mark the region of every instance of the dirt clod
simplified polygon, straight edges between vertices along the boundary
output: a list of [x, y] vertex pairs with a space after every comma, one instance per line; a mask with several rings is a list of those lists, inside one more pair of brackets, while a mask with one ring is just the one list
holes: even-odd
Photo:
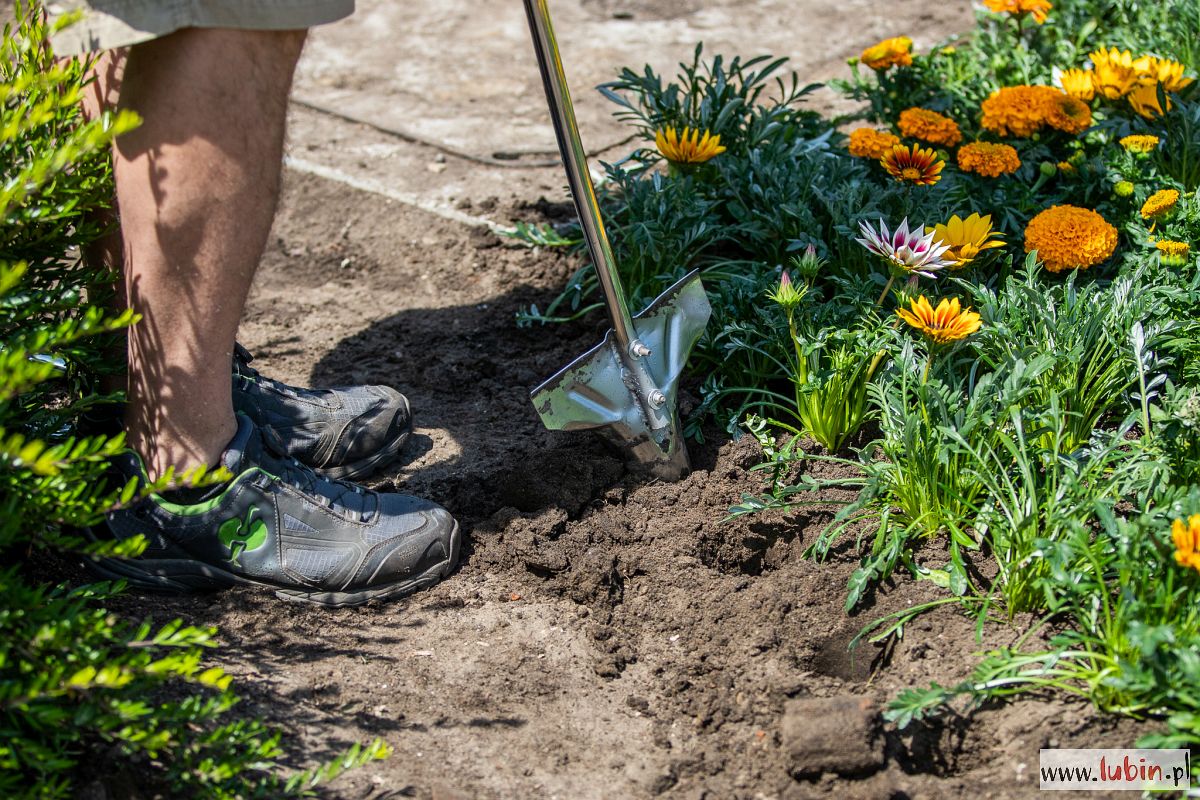
[[861, 776], [878, 770], [884, 763], [879, 713], [871, 697], [848, 694], [825, 698], [798, 698], [787, 701], [781, 723], [783, 742], [790, 758], [792, 773], [797, 776], [816, 776], [826, 772], [846, 776]]

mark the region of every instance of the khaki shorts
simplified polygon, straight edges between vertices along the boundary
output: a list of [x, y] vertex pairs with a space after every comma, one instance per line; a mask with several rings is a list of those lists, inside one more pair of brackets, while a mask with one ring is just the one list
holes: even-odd
[[211, 27], [265, 30], [284, 30], [301, 29], [341, 19], [354, 12], [354, 0], [57, 0], [46, 4], [51, 17], [75, 10], [83, 10], [83, 17], [51, 38], [55, 54], [66, 56], [136, 44], [189, 27]]

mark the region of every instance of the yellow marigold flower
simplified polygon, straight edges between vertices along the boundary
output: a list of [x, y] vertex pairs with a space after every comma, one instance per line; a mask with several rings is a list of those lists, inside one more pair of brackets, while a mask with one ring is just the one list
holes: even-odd
[[1135, 185], [1131, 182], [1127, 180], [1123, 180], [1117, 182], [1114, 186], [1114, 194], [1119, 197], [1126, 198], [1132, 196], [1136, 189]]
[[1172, 524], [1172, 537], [1176, 550], [1174, 556], [1176, 561], [1180, 566], [1193, 568], [1200, 572], [1200, 514], [1190, 515], [1185, 523], [1183, 519], [1175, 519]]
[[1161, 83], [1165, 91], [1169, 93], [1179, 92], [1194, 82], [1194, 79], [1183, 75], [1185, 67], [1181, 63], [1168, 59], [1162, 59], [1152, 56], [1147, 56], [1134, 63], [1138, 73], [1139, 82], [1145, 84]]
[[1109, 100], [1119, 99], [1129, 93], [1137, 83], [1137, 71], [1134, 65], [1134, 60], [1130, 51], [1120, 51], [1115, 48], [1098, 50], [1089, 55], [1093, 68], [1093, 79], [1096, 92]]
[[887, 172], [898, 181], [907, 181], [919, 185], [933, 185], [939, 181], [945, 162], [936, 155], [935, 151], [929, 148], [922, 148], [917, 145], [897, 145], [881, 158], [880, 162]]
[[988, 177], [996, 177], [1016, 171], [1022, 165], [1016, 149], [1009, 145], [985, 142], [973, 142], [961, 147], [956, 155], [959, 168], [965, 172], [973, 172]]
[[910, 300], [910, 309], [898, 309], [896, 313], [906, 323], [923, 334], [935, 345], [945, 345], [962, 339], [976, 332], [981, 326], [980, 314], [967, 309], [963, 311], [958, 298], [949, 299], [943, 298], [935, 310], [925, 296], [921, 295], [917, 300]]
[[1022, 16], [1029, 13], [1037, 24], [1042, 24], [1046, 20], [1048, 13], [1052, 8], [1052, 4], [1047, 0], [984, 0], [985, 6], [992, 11], [998, 13], [1006, 13], [1013, 16]]
[[1151, 152], [1157, 147], [1160, 142], [1159, 137], [1152, 135], [1130, 135], [1124, 137], [1119, 140], [1119, 144], [1128, 152], [1139, 154], [1143, 154]]
[[1184, 242], [1168, 240], [1156, 241], [1156, 248], [1160, 254], [1160, 262], [1166, 265], [1180, 266], [1184, 264], [1190, 252], [1190, 247], [1188, 243]]
[[1092, 123], [1092, 115], [1089, 106], [1081, 100], [1063, 92], [1056, 92], [1052, 95], [1048, 93], [1043, 95], [1045, 104], [1045, 120], [1052, 127], [1063, 132], [1074, 135], [1080, 133], [1090, 127]]
[[1076, 167], [1068, 161], [1059, 161], [1056, 165], [1059, 172], [1067, 174], [1076, 173]]
[[1094, 76], [1092, 70], [1086, 70], [1073, 68], [1062, 71], [1059, 78], [1062, 90], [1069, 95], [1085, 102], [1090, 102], [1095, 96]]
[[[1159, 84], [1155, 83], [1138, 84], [1128, 93], [1127, 98], [1130, 104], [1138, 114], [1147, 119], [1152, 119], [1162, 115], [1164, 111], [1159, 101], [1157, 88]], [[1166, 97], [1166, 110], [1171, 110], [1173, 105], [1170, 99]]]
[[959, 127], [952, 119], [932, 110], [914, 107], [902, 111], [898, 120], [898, 127], [903, 135], [936, 145], [952, 148], [960, 142], [962, 137]]
[[977, 213], [973, 213], [965, 220], [954, 214], [947, 223], [938, 224], [931, 228], [926, 228], [926, 233], [933, 232], [935, 240], [948, 248], [943, 258], [951, 269], [961, 269], [969, 264], [985, 250], [1004, 246], [999, 233], [993, 230], [990, 215], [981, 216]]
[[711, 135], [709, 131], [694, 130], [686, 126], [680, 135], [672, 125], [656, 132], [655, 139], [658, 150], [668, 161], [677, 164], [696, 164], [705, 162], [727, 150], [720, 143], [720, 135]]
[[1141, 216], [1145, 219], [1157, 219], [1165, 216], [1173, 210], [1179, 200], [1180, 194], [1178, 190], [1172, 189], [1164, 189], [1156, 192], [1148, 198], [1141, 208]]
[[895, 66], [910, 66], [912, 62], [911, 52], [912, 40], [908, 37], [903, 36], [886, 39], [864, 50], [861, 55], [861, 61], [872, 70], [883, 71]]
[[881, 158], [893, 148], [901, 143], [900, 138], [888, 132], [879, 131], [868, 127], [860, 127], [851, 132], [849, 139], [848, 148], [851, 155], [858, 157], [863, 157], [877, 160]]
[[1117, 242], [1117, 230], [1095, 211], [1068, 205], [1060, 205], [1043, 210], [1028, 223], [1025, 232], [1025, 252], [1036, 250], [1046, 269], [1052, 273], [1071, 269], [1086, 269], [1104, 261], [1114, 252]]

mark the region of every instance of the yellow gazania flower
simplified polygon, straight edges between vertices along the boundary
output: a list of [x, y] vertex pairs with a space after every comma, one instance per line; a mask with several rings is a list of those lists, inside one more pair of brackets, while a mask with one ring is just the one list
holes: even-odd
[[1195, 81], [1192, 77], [1185, 78], [1183, 74], [1185, 69], [1184, 64], [1168, 59], [1162, 59], [1152, 56], [1147, 56], [1135, 62], [1138, 73], [1138, 81], [1143, 84], [1161, 83], [1165, 91], [1169, 93], [1179, 92]]
[[984, 0], [984, 5], [993, 12], [1003, 13], [1019, 17], [1029, 13], [1038, 25], [1044, 23], [1053, 5], [1048, 0]]
[[1090, 102], [1095, 96], [1094, 74], [1091, 70], [1073, 68], [1061, 71], [1060, 80], [1062, 90], [1069, 95], [1085, 102]]
[[[1164, 110], [1159, 101], [1157, 88], [1159, 84], [1154, 83], [1136, 85], [1126, 96], [1130, 104], [1138, 114], [1147, 119], [1152, 119], [1163, 114]], [[1168, 96], [1166, 100], [1166, 110], [1170, 111], [1173, 105]]]
[[887, 132], [880, 131], [867, 127], [860, 127], [851, 132], [849, 137], [848, 150], [852, 156], [869, 158], [877, 160], [881, 158], [893, 148], [901, 143], [899, 137]]
[[1118, 99], [1129, 93], [1137, 83], [1137, 73], [1131, 51], [1120, 51], [1115, 48], [1098, 50], [1088, 55], [1093, 65], [1093, 78], [1096, 92], [1110, 100]]
[[1051, 127], [1072, 135], [1081, 133], [1092, 125], [1092, 115], [1089, 106], [1081, 100], [1063, 92], [1045, 93], [1045, 120]]
[[926, 336], [933, 345], [946, 345], [962, 339], [976, 332], [981, 326], [981, 319], [979, 314], [968, 309], [962, 310], [958, 298], [947, 299], [943, 297], [935, 310], [925, 296], [921, 295], [917, 300], [910, 300], [910, 309], [898, 309], [896, 313], [906, 323]]
[[1180, 194], [1178, 190], [1172, 189], [1163, 189], [1156, 192], [1148, 198], [1141, 208], [1141, 216], [1145, 219], [1157, 219], [1165, 216], [1173, 210], [1179, 200]]
[[988, 177], [996, 177], [1016, 171], [1022, 165], [1016, 149], [1009, 145], [986, 142], [973, 142], [961, 147], [956, 155], [959, 168], [965, 172], [973, 172]]
[[877, 71], [883, 71], [895, 66], [910, 66], [912, 62], [911, 51], [912, 41], [909, 37], [901, 36], [886, 39], [864, 50], [861, 55], [860, 60], [868, 67]]
[[952, 148], [960, 142], [962, 137], [959, 127], [952, 119], [932, 110], [914, 107], [902, 111], [898, 119], [899, 130], [905, 136], [936, 145]]
[[1028, 223], [1025, 232], [1025, 252], [1029, 253], [1036, 250], [1046, 269], [1052, 273], [1071, 269], [1086, 269], [1104, 261], [1114, 252], [1118, 238], [1117, 230], [1095, 211], [1062, 204], [1043, 210]]
[[1159, 137], [1152, 135], [1129, 135], [1120, 139], [1119, 143], [1126, 151], [1137, 154], [1145, 154], [1151, 152], [1157, 147], [1160, 142]]
[[686, 165], [703, 163], [727, 150], [720, 143], [720, 135], [711, 135], [708, 130], [704, 130], [702, 135], [699, 129], [684, 128], [679, 135], [674, 127], [669, 126], [664, 129], [656, 132], [655, 139], [658, 150], [666, 159], [674, 164]]
[[939, 181], [945, 164], [931, 148], [922, 148], [917, 145], [896, 145], [880, 159], [880, 163], [892, 177], [901, 182], [907, 181], [919, 185], [933, 185]]
[[1185, 523], [1183, 519], [1175, 519], [1172, 524], [1172, 537], [1176, 550], [1174, 556], [1176, 561], [1180, 566], [1193, 568], [1200, 572], [1200, 514], [1190, 515]]
[[1156, 241], [1156, 248], [1159, 252], [1161, 264], [1173, 266], [1180, 266], [1184, 264], [1190, 252], [1190, 245], [1184, 242], [1169, 240]]
[[990, 215], [981, 216], [977, 213], [973, 213], [964, 220], [957, 215], [953, 215], [948, 222], [926, 229], [927, 233], [932, 232], [936, 241], [949, 248], [942, 258], [948, 262], [951, 269], [961, 269], [969, 264], [985, 250], [1004, 246], [999, 233], [993, 230]]

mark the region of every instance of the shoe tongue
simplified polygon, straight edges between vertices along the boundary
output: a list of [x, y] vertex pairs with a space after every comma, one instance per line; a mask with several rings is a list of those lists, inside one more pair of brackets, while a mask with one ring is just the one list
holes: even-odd
[[223, 453], [221, 459], [221, 465], [236, 475], [242, 471], [241, 466], [245, 453], [253, 435], [256, 431], [255, 427], [248, 417], [238, 413], [237, 417], [238, 427], [237, 431]]

